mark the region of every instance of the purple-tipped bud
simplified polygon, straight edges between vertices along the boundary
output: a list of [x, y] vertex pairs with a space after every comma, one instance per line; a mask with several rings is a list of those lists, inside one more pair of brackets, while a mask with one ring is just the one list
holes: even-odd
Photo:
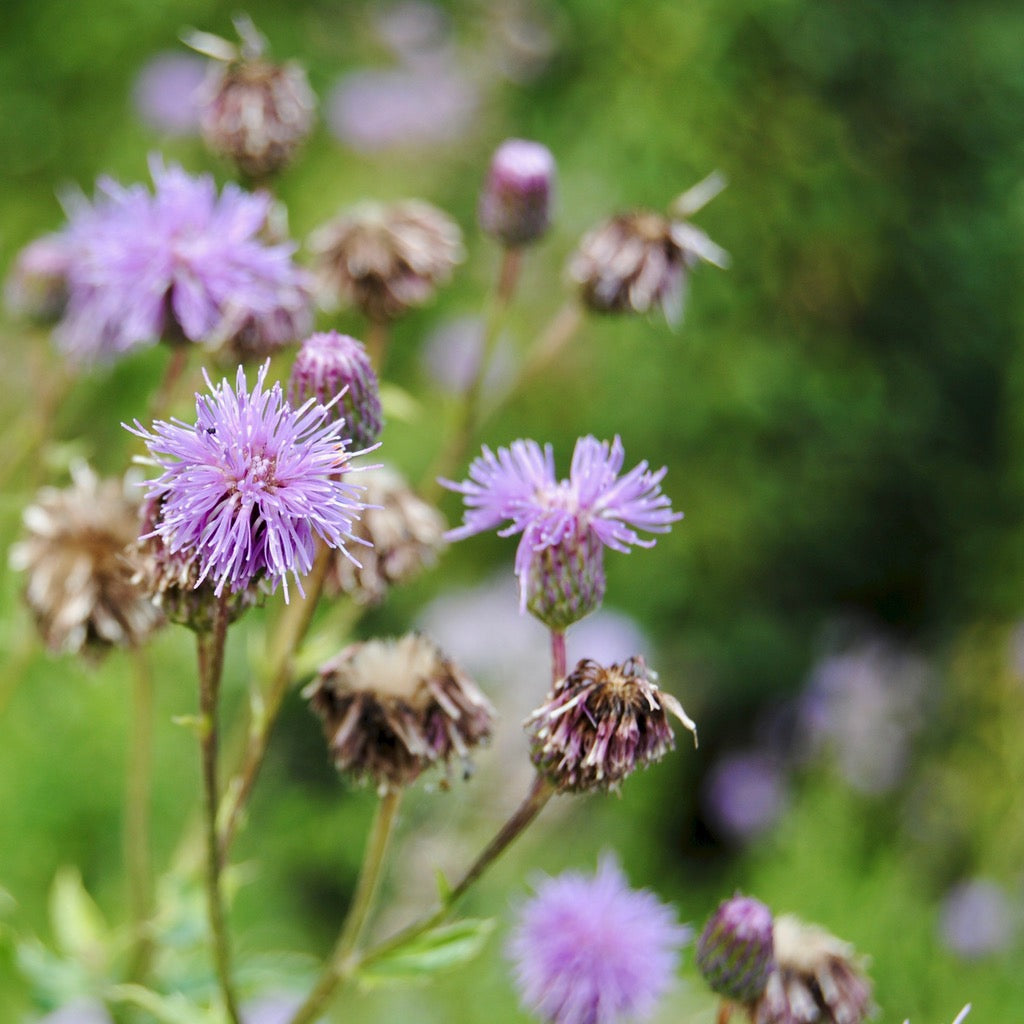
[[551, 630], [562, 631], [600, 607], [605, 593], [606, 580], [603, 562], [603, 544], [589, 529], [583, 527], [566, 536], [560, 544], [545, 547], [533, 553], [525, 583], [526, 608]]
[[15, 314], [41, 323], [52, 323], [59, 319], [66, 309], [68, 295], [67, 276], [72, 256], [68, 239], [62, 234], [54, 233], [34, 240], [19, 252], [4, 287], [4, 296], [7, 307]]
[[368, 448], [377, 441], [383, 426], [378, 380], [364, 346], [354, 338], [331, 331], [314, 334], [303, 343], [293, 365], [289, 383], [289, 403], [296, 409], [312, 396], [323, 406], [340, 397], [331, 408], [333, 420], [343, 419], [353, 448]]
[[598, 789], [614, 789], [636, 769], [657, 761], [674, 747], [674, 737], [667, 715], [672, 714], [696, 737], [696, 728], [674, 696], [658, 689], [655, 673], [647, 668], [644, 658], [637, 656], [606, 668], [591, 659], [582, 659], [568, 676], [556, 683], [544, 704], [527, 719], [525, 726], [532, 734], [532, 760], [539, 770], [563, 792], [583, 792]]
[[479, 220], [482, 229], [510, 248], [536, 242], [549, 228], [556, 169], [554, 159], [550, 151], [540, 143], [518, 139], [509, 139], [498, 148], [493, 156], [479, 206]]
[[696, 953], [696, 964], [705, 980], [713, 991], [739, 1003], [749, 1004], [760, 998], [765, 989], [773, 967], [773, 917], [769, 908], [756, 899], [737, 895], [722, 902], [708, 921], [698, 941]]

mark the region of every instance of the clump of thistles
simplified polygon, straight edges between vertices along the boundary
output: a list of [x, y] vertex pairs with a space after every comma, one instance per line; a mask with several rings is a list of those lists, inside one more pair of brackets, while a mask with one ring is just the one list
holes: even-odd
[[480, 199], [478, 215], [481, 228], [508, 247], [516, 247], [536, 242], [550, 226], [556, 164], [550, 151], [540, 143], [519, 139], [508, 139], [498, 147], [492, 159]]
[[689, 939], [689, 929], [678, 924], [674, 911], [647, 890], [632, 890], [613, 857], [604, 856], [594, 877], [571, 871], [537, 883], [535, 895], [521, 907], [508, 949], [522, 1003], [542, 1020], [554, 1024], [613, 1024], [624, 1019], [641, 1020], [650, 1017], [674, 980], [681, 945]]
[[187, 39], [190, 45], [215, 59], [214, 72], [204, 85], [199, 98], [201, 131], [204, 139], [212, 150], [234, 162], [243, 175], [257, 182], [270, 177], [287, 165], [311, 131], [316, 104], [305, 70], [298, 63], [275, 64], [265, 58], [266, 41], [248, 17], [237, 17], [234, 22], [243, 44], [237, 47], [225, 40], [202, 33], [192, 33]]
[[418, 496], [399, 473], [385, 465], [366, 472], [361, 479], [365, 491], [363, 496], [367, 506], [354, 528], [354, 534], [368, 545], [360, 549], [358, 564], [340, 555], [332, 560], [325, 583], [327, 594], [345, 592], [360, 604], [379, 604], [392, 586], [406, 582], [434, 563], [444, 546], [445, 522], [438, 509]]
[[618, 436], [611, 443], [588, 436], [577, 440], [568, 480], [556, 478], [552, 448], [530, 440], [518, 440], [494, 453], [488, 447], [469, 467], [469, 479], [461, 483], [441, 480], [442, 485], [463, 495], [466, 507], [463, 526], [448, 532], [447, 539], [457, 541], [509, 522], [499, 533], [500, 537], [522, 533], [515, 557], [515, 571], [520, 583], [521, 605], [552, 629], [561, 630], [600, 606], [605, 592], [604, 547], [627, 553], [631, 546], [652, 547], [656, 541], [642, 539], [635, 529], [664, 534], [683, 515], [672, 511], [669, 498], [661, 492], [660, 483], [667, 470], [650, 471], [645, 460], [620, 477], [625, 452]]
[[352, 337], [330, 331], [314, 334], [303, 343], [293, 363], [289, 383], [289, 401], [296, 407], [311, 397], [324, 406], [331, 405], [333, 417], [345, 419], [352, 445], [357, 448], [367, 448], [378, 440], [383, 424], [378, 379], [364, 346]]
[[113, 645], [139, 646], [162, 620], [160, 611], [136, 583], [125, 551], [139, 533], [139, 501], [122, 480], [101, 480], [84, 462], [72, 465], [72, 485], [65, 489], [44, 487], [24, 513], [25, 537], [10, 549], [11, 566], [26, 573], [25, 597], [47, 646], [53, 651], [77, 653], [86, 648], [95, 653]]
[[372, 322], [388, 322], [411, 308], [423, 305], [433, 297], [438, 287], [449, 280], [453, 269], [464, 257], [461, 229], [446, 213], [421, 200], [406, 200], [391, 204], [363, 202], [321, 227], [309, 238], [321, 300], [329, 306], [340, 304], [357, 306]]
[[697, 942], [696, 965], [711, 989], [737, 1003], [749, 1005], [762, 996], [774, 965], [773, 954], [773, 917], [768, 907], [756, 899], [737, 895], [722, 902], [708, 921]]
[[639, 655], [606, 668], [590, 658], [581, 660], [572, 672], [556, 683], [544, 703], [524, 723], [532, 738], [531, 758], [537, 767], [561, 792], [580, 792], [598, 789], [614, 789], [637, 769], [657, 761], [674, 747], [674, 735], [667, 716], [673, 715], [697, 738], [696, 727], [677, 700], [657, 687], [656, 676]]
[[852, 945], [837, 938], [822, 928], [807, 924], [792, 915], [775, 918], [774, 931], [775, 966], [760, 997], [748, 1008], [752, 1024], [859, 1024], [874, 1013], [871, 985], [864, 971], [864, 960], [857, 955]]
[[141, 185], [126, 187], [102, 178], [93, 204], [81, 197], [69, 206], [69, 224], [50, 244], [64, 247], [67, 303], [55, 336], [66, 355], [79, 361], [107, 360], [160, 340], [198, 342], [212, 347], [237, 346], [247, 352], [265, 352], [293, 341], [309, 330], [310, 310], [309, 280], [293, 261], [294, 244], [269, 244], [260, 237], [271, 211], [271, 198], [265, 194], [249, 194], [230, 183], [219, 194], [211, 176], [193, 177], [155, 156], [150, 161], [154, 192]]
[[360, 642], [348, 646], [320, 669], [316, 679], [303, 691], [323, 721], [325, 736], [337, 769], [359, 780], [370, 780], [382, 789], [407, 786], [428, 768], [460, 758], [468, 775], [470, 749], [490, 738], [495, 711], [478, 687], [427, 637], [413, 633], [397, 639]]
[[197, 585], [211, 579], [218, 597], [226, 590], [233, 594], [265, 579], [273, 590], [281, 582], [288, 597], [287, 576], [293, 576], [301, 590], [301, 579], [312, 567], [318, 541], [340, 550], [353, 538], [353, 525], [363, 508], [360, 489], [344, 479], [351, 467], [343, 421], [332, 420], [329, 410], [311, 400], [295, 410], [285, 400], [279, 383], [264, 387], [270, 362], [263, 365], [250, 392], [243, 367], [238, 368], [234, 389], [226, 379], [216, 386], [206, 377], [210, 395], [196, 395], [196, 423], [156, 421], [150, 431], [137, 422], [129, 430], [145, 441], [153, 464], [164, 471], [148, 483], [147, 497], [160, 502], [160, 513], [154, 532], [163, 540], [170, 554], [184, 552], [198, 561]]
[[682, 317], [688, 275], [701, 260], [723, 268], [728, 265], [728, 254], [685, 218], [699, 210], [724, 187], [724, 180], [715, 173], [677, 198], [667, 215], [652, 210], [642, 209], [614, 216], [585, 235], [569, 264], [569, 276], [579, 287], [583, 303], [592, 310], [604, 313], [646, 313], [658, 307], [671, 325], [675, 325]]

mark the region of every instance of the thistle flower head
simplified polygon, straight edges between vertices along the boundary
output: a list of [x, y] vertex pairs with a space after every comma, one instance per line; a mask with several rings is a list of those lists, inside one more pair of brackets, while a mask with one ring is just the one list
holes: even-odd
[[498, 535], [522, 534], [515, 558], [515, 571], [520, 583], [521, 604], [552, 628], [563, 629], [599, 606], [604, 594], [603, 547], [627, 553], [631, 546], [653, 547], [654, 539], [642, 539], [635, 530], [664, 534], [683, 515], [674, 512], [659, 485], [667, 470], [650, 471], [645, 460], [620, 477], [625, 454], [618, 436], [611, 443], [587, 436], [576, 441], [569, 478], [559, 481], [555, 475], [553, 451], [530, 440], [518, 440], [494, 453], [488, 447], [469, 467], [469, 479], [461, 483], [441, 481], [443, 485], [462, 494], [467, 508], [462, 526], [448, 532], [448, 540], [460, 540], [508, 522]]
[[327, 594], [341, 592], [348, 594], [359, 604], [379, 604], [392, 586], [406, 582], [434, 563], [444, 546], [445, 522], [437, 508], [421, 499], [398, 472], [386, 466], [380, 466], [367, 472], [361, 479], [365, 489], [363, 496], [367, 506], [354, 530], [355, 535], [368, 545], [360, 550], [358, 564], [339, 555], [332, 560], [325, 586]]
[[336, 767], [359, 780], [371, 780], [380, 788], [406, 786], [434, 764], [448, 763], [453, 755], [461, 759], [468, 774], [470, 749], [490, 738], [494, 716], [493, 708], [475, 684], [428, 638], [420, 634], [408, 634], [396, 640], [374, 640], [352, 644], [323, 666], [315, 679], [304, 692], [323, 721], [325, 733]]
[[864, 960], [857, 956], [852, 946], [817, 926], [808, 925], [789, 914], [775, 919], [774, 932], [775, 967], [760, 998], [750, 1008], [751, 1024], [860, 1024], [874, 1012], [870, 982], [864, 972]]
[[773, 918], [769, 908], [756, 899], [737, 895], [722, 902], [708, 921], [697, 942], [696, 957], [697, 967], [712, 990], [739, 1003], [750, 1004], [763, 994], [773, 967]]
[[67, 356], [82, 362], [109, 359], [163, 338], [199, 342], [212, 346], [232, 343], [237, 335], [259, 339], [260, 352], [288, 343], [308, 330], [310, 300], [306, 275], [292, 262], [293, 244], [266, 244], [260, 237], [272, 206], [267, 194], [248, 194], [229, 183], [219, 195], [211, 176], [194, 177], [154, 156], [149, 163], [155, 187], [152, 194], [141, 184], [126, 188], [107, 178], [100, 182], [98, 198], [91, 204], [81, 196], [70, 208], [69, 223], [62, 236], [68, 248], [68, 308], [55, 336]]
[[263, 579], [273, 587], [283, 582], [287, 599], [287, 577], [290, 573], [299, 584], [312, 567], [317, 537], [330, 548], [344, 548], [363, 506], [358, 488], [342, 479], [351, 467], [341, 422], [331, 421], [328, 409], [310, 401], [295, 411], [284, 399], [280, 383], [264, 388], [269, 361], [262, 366], [250, 392], [243, 367], [238, 368], [234, 390], [226, 379], [216, 386], [206, 377], [210, 395], [196, 395], [196, 423], [157, 421], [149, 431], [138, 422], [127, 428], [146, 442], [153, 464], [164, 471], [149, 482], [147, 496], [161, 501], [161, 514], [155, 529], [172, 555], [181, 551], [196, 557], [199, 567], [198, 583], [212, 579], [217, 597], [226, 589], [234, 594]]
[[5, 304], [14, 314], [42, 323], [53, 323], [63, 315], [67, 302], [67, 281], [70, 268], [71, 251], [64, 233], [54, 233], [39, 238], [30, 243], [19, 252], [4, 285]]
[[632, 890], [613, 857], [605, 856], [592, 877], [572, 871], [539, 882], [534, 896], [521, 907], [508, 949], [522, 1003], [544, 1021], [553, 1024], [615, 1024], [623, 1019], [648, 1019], [672, 983], [678, 962], [680, 946], [689, 939], [689, 930], [678, 924], [674, 912], [647, 890]]
[[110, 646], [139, 646], [162, 621], [161, 612], [133, 580], [125, 549], [137, 538], [139, 527], [139, 503], [121, 480], [101, 480], [84, 462], [72, 466], [72, 486], [66, 489], [44, 488], [24, 513], [25, 537], [11, 548], [11, 566], [26, 573], [25, 597], [47, 646], [54, 651], [78, 653], [86, 648], [96, 653]]
[[687, 279], [691, 269], [701, 260], [722, 267], [728, 266], [728, 254], [684, 218], [698, 210], [725, 186], [719, 175], [712, 175], [675, 200], [668, 216], [648, 209], [617, 215], [599, 225], [585, 235], [569, 264], [569, 276], [579, 287], [584, 304], [593, 311], [607, 313], [645, 313], [659, 307], [670, 324], [675, 325], [682, 317]]
[[247, 17], [238, 17], [235, 23], [242, 45], [237, 47], [225, 40], [202, 33], [193, 33], [187, 38], [192, 46], [218, 60], [199, 97], [200, 126], [204, 140], [214, 152], [231, 160], [246, 177], [258, 181], [271, 177], [287, 165], [312, 129], [316, 101], [304, 69], [296, 63], [275, 64], [264, 56], [266, 41]]
[[383, 426], [378, 379], [363, 344], [351, 337], [331, 331], [314, 334], [304, 341], [294, 361], [289, 382], [289, 400], [294, 407], [311, 397], [324, 406], [332, 405], [332, 414], [337, 418], [344, 418], [353, 446], [360, 448], [368, 447], [377, 441]]
[[499, 146], [492, 159], [479, 203], [479, 220], [482, 229], [510, 248], [538, 241], [550, 225], [555, 173], [554, 159], [550, 151], [540, 143], [519, 139], [509, 139]]
[[438, 287], [449, 279], [453, 268], [464, 258], [461, 230], [445, 213], [428, 203], [418, 200], [407, 200], [389, 205], [365, 202], [340, 215], [317, 230], [309, 240], [315, 259], [315, 268], [323, 299], [332, 305], [339, 302], [357, 307], [372, 320], [382, 322], [396, 318], [408, 309], [429, 302]]
[[674, 747], [674, 737], [667, 715], [672, 714], [697, 738], [696, 727], [676, 699], [658, 688], [655, 674], [648, 669], [643, 658], [638, 656], [606, 668], [591, 659], [582, 659], [571, 673], [555, 684], [545, 703], [528, 718], [525, 724], [532, 737], [532, 758], [537, 767], [562, 791], [576, 792], [615, 788], [636, 769], [657, 761]]

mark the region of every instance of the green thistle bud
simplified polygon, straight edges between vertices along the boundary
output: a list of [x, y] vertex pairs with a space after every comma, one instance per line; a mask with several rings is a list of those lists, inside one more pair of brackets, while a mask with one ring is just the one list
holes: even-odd
[[773, 966], [773, 917], [767, 906], [753, 898], [737, 895], [722, 902], [708, 921], [698, 941], [696, 953], [697, 966], [710, 988], [717, 993], [742, 1004], [754, 1003], [764, 991]]

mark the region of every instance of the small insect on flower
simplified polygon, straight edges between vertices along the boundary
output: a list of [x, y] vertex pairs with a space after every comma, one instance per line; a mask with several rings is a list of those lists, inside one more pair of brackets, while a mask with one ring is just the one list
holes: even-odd
[[149, 431], [138, 422], [125, 428], [146, 442], [150, 455], [148, 462], [164, 471], [148, 483], [147, 497], [161, 503], [155, 531], [164, 541], [169, 553], [193, 553], [198, 561], [197, 585], [211, 578], [218, 598], [226, 587], [233, 594], [263, 579], [274, 589], [281, 582], [288, 598], [287, 575], [292, 575], [302, 593], [301, 578], [311, 571], [318, 539], [329, 547], [345, 550], [348, 541], [356, 541], [352, 528], [364, 507], [360, 488], [344, 479], [353, 468], [348, 443], [341, 432], [345, 422], [332, 419], [329, 409], [311, 399], [295, 410], [285, 401], [280, 383], [264, 388], [269, 361], [260, 368], [254, 388], [249, 392], [243, 367], [238, 368], [234, 390], [226, 379], [216, 386], [206, 377], [210, 395], [196, 394], [196, 423], [156, 421]]

